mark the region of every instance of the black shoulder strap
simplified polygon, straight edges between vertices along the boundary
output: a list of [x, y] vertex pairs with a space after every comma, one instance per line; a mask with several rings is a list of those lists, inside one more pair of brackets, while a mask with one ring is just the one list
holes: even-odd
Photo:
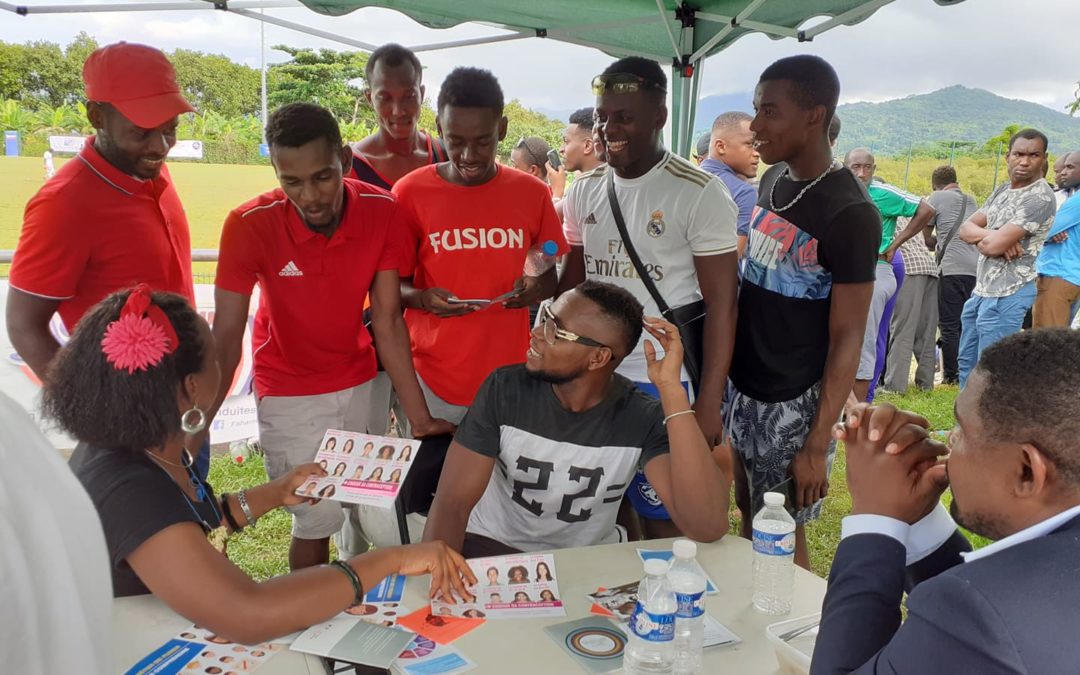
[[940, 266], [946, 251], [954, 238], [963, 222], [967, 204], [967, 195], [961, 191], [957, 190], [961, 197], [959, 211], [953, 226], [948, 232], [941, 248], [937, 251], [935, 256], [936, 264]]
[[611, 211], [620, 235], [625, 250], [635, 268], [639, 277], [646, 287], [662, 315], [667, 317], [671, 309], [660, 294], [654, 282], [648, 273], [629, 236], [617, 197], [614, 184], [614, 171], [611, 166], [607, 166], [606, 189]]

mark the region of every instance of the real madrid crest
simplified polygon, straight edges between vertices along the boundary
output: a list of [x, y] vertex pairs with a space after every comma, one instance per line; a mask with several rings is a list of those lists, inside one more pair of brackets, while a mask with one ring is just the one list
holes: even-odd
[[663, 235], [666, 229], [666, 225], [663, 219], [663, 211], [657, 210], [651, 213], [650, 219], [647, 225], [646, 230], [651, 237], [658, 238]]

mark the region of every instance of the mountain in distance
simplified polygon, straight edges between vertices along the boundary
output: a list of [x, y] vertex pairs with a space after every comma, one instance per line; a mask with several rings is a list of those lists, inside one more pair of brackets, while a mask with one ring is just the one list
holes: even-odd
[[692, 137], [696, 140], [701, 135], [711, 129], [712, 121], [720, 114], [731, 111], [743, 111], [753, 115], [753, 92], [738, 93], [709, 96], [699, 100], [696, 115], [695, 132]]
[[[964, 141], [975, 143], [979, 148], [1011, 123], [1037, 128], [1049, 137], [1051, 154], [1080, 149], [1080, 118], [1032, 102], [1002, 97], [985, 90], [955, 85], [926, 94], [919, 94], [878, 103], [858, 102], [839, 106], [837, 112], [843, 123], [839, 146], [841, 151], [860, 146], [868, 147], [878, 154], [891, 155], [906, 153], [910, 144], [916, 147], [934, 146], [937, 142]], [[752, 95], [748, 93], [707, 97], [699, 102], [695, 137], [708, 129], [715, 116], [727, 110], [742, 110], [752, 112]]]
[[561, 109], [541, 107], [534, 107], [532, 110], [549, 118], [566, 124], [569, 116], [577, 109]]

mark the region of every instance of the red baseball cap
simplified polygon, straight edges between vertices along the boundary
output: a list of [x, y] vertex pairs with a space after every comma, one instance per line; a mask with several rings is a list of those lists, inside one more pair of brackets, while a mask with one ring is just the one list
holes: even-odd
[[120, 42], [94, 50], [82, 66], [87, 100], [110, 104], [133, 123], [142, 128], [152, 129], [183, 113], [195, 112], [195, 108], [182, 96], [173, 67], [163, 52], [155, 48], [135, 43]]

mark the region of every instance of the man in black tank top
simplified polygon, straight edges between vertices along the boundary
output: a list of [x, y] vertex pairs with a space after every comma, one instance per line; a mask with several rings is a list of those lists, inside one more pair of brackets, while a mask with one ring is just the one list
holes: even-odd
[[[422, 67], [415, 53], [400, 45], [391, 43], [381, 46], [371, 54], [365, 68], [366, 96], [376, 113], [379, 125], [375, 133], [351, 145], [353, 152], [353, 170], [349, 177], [389, 190], [403, 176], [421, 167], [446, 161], [447, 155], [441, 141], [420, 130], [418, 124], [426, 89], [422, 83]], [[368, 416], [370, 433], [386, 434], [390, 428], [391, 408], [399, 422], [394, 432], [400, 435], [409, 435], [409, 430], [403, 427], [407, 419], [393, 390], [389, 377], [381, 365], [372, 385], [371, 406]], [[383, 544], [396, 540], [398, 531], [393, 512], [367, 509], [359, 515], [362, 525], [349, 519], [342, 536], [351, 539], [351, 546], [364, 546], [363, 533], [378, 543]]]
[[419, 130], [418, 123], [425, 93], [422, 83], [422, 67], [416, 55], [406, 48], [396, 44], [387, 44], [376, 49], [370, 56], [365, 69], [366, 88], [365, 95], [377, 114], [379, 127], [373, 135], [352, 144], [354, 153], [352, 177], [389, 190], [398, 179], [415, 169], [446, 160], [446, 152], [438, 140]]

